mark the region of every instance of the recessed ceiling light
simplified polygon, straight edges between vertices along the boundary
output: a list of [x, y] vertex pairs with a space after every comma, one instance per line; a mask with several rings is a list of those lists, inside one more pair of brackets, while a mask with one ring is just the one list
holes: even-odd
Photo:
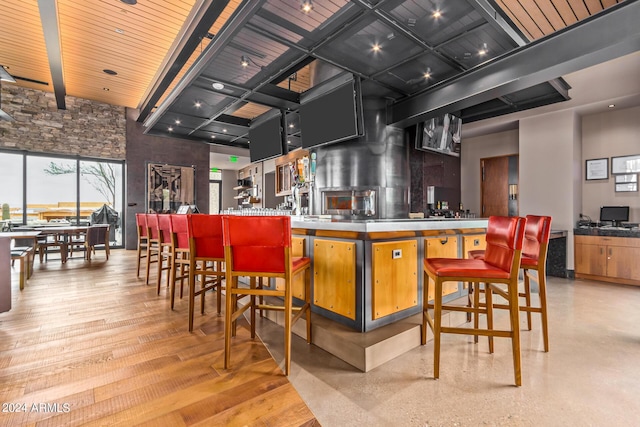
[[614, 108], [615, 106], [615, 104], [610, 104], [609, 103], [608, 108]]
[[431, 69], [428, 67], [423, 76], [424, 76], [425, 79], [429, 79], [431, 76]]
[[214, 82], [212, 85], [213, 88], [217, 90], [221, 90], [224, 89], [225, 85], [219, 82]]
[[289, 140], [286, 141], [288, 142], [286, 143], [291, 144], [291, 141]]
[[122, 2], [129, 5], [133, 5], [137, 4], [137, 0], [121, 0], [121, 2]]
[[223, 132], [226, 133], [227, 131], [227, 129], [223, 129]]
[[488, 50], [487, 43], [483, 43], [478, 53], [480, 56], [484, 55], [488, 53]]
[[181, 121], [178, 119], [176, 119], [175, 122], [175, 124], [179, 125], [180, 123], [181, 125]]
[[168, 129], [169, 132], [172, 132], [173, 131], [173, 127], [169, 126]]
[[201, 102], [199, 101], [195, 101], [194, 105], [196, 108], [200, 108], [201, 106]]
[[305, 13], [310, 13], [313, 8], [313, 5], [312, 0], [301, 0], [301, 4], [300, 9]]
[[375, 43], [372, 47], [373, 51], [376, 52], [380, 51], [381, 50], [381, 46], [377, 43]]
[[440, 18], [442, 16], [441, 11], [437, 10], [433, 12], [432, 17], [436, 19]]
[[125, 31], [123, 29], [117, 28], [116, 27], [115, 32], [119, 34], [124, 34]]
[[211, 139], [215, 139], [216, 137], [216, 135], [211, 135]]
[[116, 71], [109, 69], [103, 69], [103, 72], [110, 75], [117, 75], [118, 73]]
[[289, 123], [289, 128], [293, 128], [294, 126], [295, 125], [291, 123], [290, 125]]

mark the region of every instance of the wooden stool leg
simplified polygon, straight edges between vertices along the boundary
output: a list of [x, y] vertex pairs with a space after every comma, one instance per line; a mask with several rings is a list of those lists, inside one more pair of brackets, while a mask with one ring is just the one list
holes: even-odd
[[25, 255], [19, 257], [19, 289], [22, 290], [24, 289], [26, 277], [25, 272]]
[[284, 322], [284, 334], [285, 332], [284, 341], [285, 365], [284, 373], [287, 377], [290, 373], [291, 357], [291, 338], [292, 316], [292, 296], [291, 294], [292, 280], [289, 276], [285, 285], [284, 308], [284, 313], [285, 317]]
[[544, 271], [538, 271], [537, 275], [538, 281], [539, 292], [540, 306], [542, 326], [543, 339], [544, 343], [544, 351], [547, 352], [549, 351], [548, 324], [547, 315], [547, 309], [546, 286], [546, 279]]
[[[480, 290], [480, 282], [469, 284], [474, 287], [474, 297], [473, 307], [475, 308], [474, 319], [474, 329], [479, 329], [479, 314], [480, 302], [479, 298]], [[476, 334], [474, 337], [474, 343], [478, 343], [479, 336]]]
[[226, 311], [225, 309], [224, 338], [224, 368], [228, 369], [230, 365], [230, 345], [232, 329], [231, 321], [232, 317], [233, 306], [232, 299], [232, 290], [234, 286], [233, 282], [238, 278], [230, 278], [228, 274], [227, 276], [226, 284], [227, 288], [225, 305]]
[[307, 343], [312, 344], [311, 312], [311, 290], [310, 286], [311, 278], [311, 267], [305, 269], [305, 295], [306, 311], [306, 315]]
[[137, 251], [137, 273], [136, 277], [139, 277], [140, 273], [141, 259], [141, 252], [142, 248], [141, 248], [140, 244], [138, 244]]
[[428, 299], [430, 283], [430, 280], [426, 272], [423, 272], [423, 311], [422, 316], [421, 339], [421, 345], [425, 345], [427, 341], [427, 327], [428, 319], [427, 321], [428, 313]]
[[189, 323], [189, 332], [193, 331], [194, 318], [194, 314], [195, 294], [196, 279], [195, 264], [191, 270], [190, 268], [189, 281]]
[[[523, 270], [524, 282], [524, 295], [526, 307], [529, 308], [531, 307], [531, 294], [530, 283], [529, 270]], [[532, 330], [531, 323], [531, 311], [527, 310], [526, 313], [528, 330], [530, 331]]]
[[[255, 332], [256, 310], [256, 295], [250, 295], [250, 312], [251, 334], [251, 338], [254, 339], [255, 337]], [[257, 278], [252, 276], [250, 279], [250, 289], [256, 289], [256, 282]]]
[[[493, 330], [493, 314], [492, 291], [490, 284], [485, 284], [484, 288], [485, 300], [486, 313], [487, 321], [487, 330]], [[494, 345], [493, 336], [488, 335], [488, 339], [489, 353], [494, 353]]]
[[146, 257], [147, 261], [146, 265], [145, 284], [149, 285], [150, 266], [151, 262], [151, 245], [150, 243], [147, 247], [147, 253]]
[[512, 329], [511, 333], [514, 369], [515, 386], [521, 386], [521, 361], [520, 348], [519, 325], [519, 307], [517, 282], [508, 286], [511, 288], [508, 290], [509, 294], [509, 305], [511, 329]]
[[439, 379], [440, 352], [441, 336], [442, 307], [442, 283], [438, 277], [435, 281], [434, 312], [434, 326], [433, 330], [434, 336], [434, 378]]

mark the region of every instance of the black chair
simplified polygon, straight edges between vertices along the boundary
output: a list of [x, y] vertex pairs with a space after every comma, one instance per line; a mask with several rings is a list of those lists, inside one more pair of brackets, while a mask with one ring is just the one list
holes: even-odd
[[92, 254], [95, 254], [96, 246], [100, 245], [104, 247], [107, 261], [109, 258], [110, 251], [109, 242], [110, 225], [106, 224], [99, 224], [88, 227], [85, 239], [85, 258], [90, 261]]

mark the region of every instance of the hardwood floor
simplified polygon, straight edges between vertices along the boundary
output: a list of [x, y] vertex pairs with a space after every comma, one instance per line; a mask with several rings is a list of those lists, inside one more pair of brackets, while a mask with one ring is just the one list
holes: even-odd
[[166, 287], [158, 297], [154, 285], [145, 286], [144, 279], [135, 278], [135, 251], [112, 250], [109, 261], [100, 250], [90, 263], [76, 256], [64, 264], [52, 259], [42, 265], [35, 261], [35, 272], [22, 291], [18, 291], [17, 272], [12, 273], [12, 310], [0, 315], [0, 426], [148, 425], [153, 426], [319, 426], [318, 422], [261, 342], [250, 338], [246, 323], [241, 323], [233, 343], [232, 370], [223, 370], [223, 318], [215, 315], [215, 294], [207, 294], [208, 313], [201, 315], [196, 311], [194, 333], [187, 331], [188, 310], [187, 299], [177, 300], [174, 311], [170, 310]]

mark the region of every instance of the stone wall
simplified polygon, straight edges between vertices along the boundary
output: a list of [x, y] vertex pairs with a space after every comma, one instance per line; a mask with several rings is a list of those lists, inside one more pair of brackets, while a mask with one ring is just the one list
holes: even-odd
[[69, 96], [65, 98], [66, 110], [58, 110], [54, 94], [38, 90], [25, 88], [12, 84], [3, 84], [0, 108], [15, 118], [14, 122], [0, 121], [0, 148], [16, 149], [42, 153], [73, 155], [106, 159], [124, 160], [126, 153], [126, 123], [125, 108]]

